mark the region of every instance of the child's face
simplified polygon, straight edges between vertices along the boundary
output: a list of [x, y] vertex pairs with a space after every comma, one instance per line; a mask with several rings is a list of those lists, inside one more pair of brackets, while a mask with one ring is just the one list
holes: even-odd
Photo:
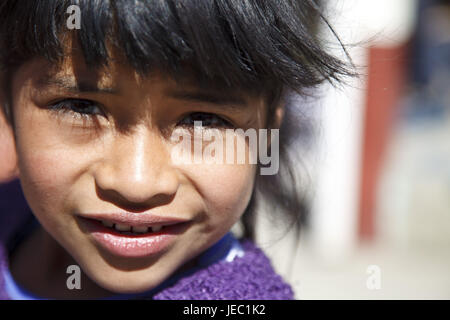
[[[195, 87], [179, 85], [159, 74], [141, 80], [131, 68], [113, 62], [105, 71], [95, 73], [84, 65], [79, 58], [68, 58], [61, 66], [53, 69], [43, 60], [33, 60], [20, 67], [12, 79], [12, 89], [17, 153], [22, 186], [29, 205], [42, 225], [77, 261], [85, 273], [102, 287], [117, 292], [138, 292], [154, 287], [222, 237], [242, 215], [251, 197], [256, 168], [253, 164], [174, 164], [171, 160], [170, 134], [183, 123], [189, 125], [193, 122], [191, 114], [195, 112], [207, 113], [201, 119], [222, 126], [221, 117], [239, 128], [262, 128], [266, 120], [266, 107], [262, 99], [243, 96], [241, 102], [232, 100], [230, 95], [221, 96], [212, 92], [200, 92]], [[178, 223], [160, 230], [161, 237], [144, 235], [119, 235], [111, 228], [102, 229], [92, 218], [138, 227], [155, 226], [154, 217], [163, 224]], [[57, 107], [67, 111], [50, 110]], [[118, 217], [107, 214], [124, 214]]]

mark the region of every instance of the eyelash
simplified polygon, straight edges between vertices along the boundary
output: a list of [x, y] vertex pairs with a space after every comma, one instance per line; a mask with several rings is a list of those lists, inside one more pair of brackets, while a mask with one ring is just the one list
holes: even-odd
[[[193, 112], [184, 117], [181, 121], [179, 121], [177, 125], [183, 126], [194, 127], [194, 121], [201, 121], [202, 127], [213, 128], [232, 128], [234, 127], [232, 123], [222, 117], [212, 113], [200, 112]], [[189, 124], [183, 123], [187, 119], [191, 120]], [[205, 120], [206, 117], [206, 122]]]
[[[85, 121], [94, 121], [99, 116], [106, 117], [106, 116], [98, 105], [98, 104], [90, 100], [72, 99], [66, 99], [49, 105], [49, 109], [65, 116], [67, 115], [71, 117], [75, 120], [82, 120], [86, 125]], [[194, 127], [194, 121], [202, 121], [202, 127], [211, 128], [233, 128], [234, 126], [231, 122], [216, 114], [204, 112], [192, 112], [183, 117], [177, 124], [177, 126]], [[91, 111], [86, 112], [82, 110], [84, 108], [79, 106], [82, 105], [87, 109], [91, 109]], [[92, 107], [96, 108], [98, 111], [92, 111]]]
[[[55, 103], [50, 105], [49, 109], [56, 112], [61, 115], [66, 116], [70, 116], [74, 121], [79, 120], [83, 120], [84, 125], [87, 123], [84, 121], [94, 121], [96, 117], [101, 116], [106, 117], [97, 104], [93, 102], [88, 100], [71, 99], [67, 99]], [[93, 107], [97, 108], [98, 110], [96, 113], [92, 112], [83, 112], [79, 107], [79, 105], [87, 106], [88, 108]]]

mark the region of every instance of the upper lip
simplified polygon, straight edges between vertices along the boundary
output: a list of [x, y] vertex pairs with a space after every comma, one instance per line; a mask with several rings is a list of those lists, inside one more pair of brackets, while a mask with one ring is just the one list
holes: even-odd
[[112, 222], [116, 224], [122, 224], [134, 226], [149, 226], [163, 225], [161, 226], [176, 224], [186, 222], [190, 220], [188, 219], [178, 217], [174, 217], [163, 215], [158, 215], [147, 213], [145, 213], [115, 212], [117, 213], [98, 213], [80, 214], [80, 216], [84, 218], [97, 220], [102, 221], [108, 221]]

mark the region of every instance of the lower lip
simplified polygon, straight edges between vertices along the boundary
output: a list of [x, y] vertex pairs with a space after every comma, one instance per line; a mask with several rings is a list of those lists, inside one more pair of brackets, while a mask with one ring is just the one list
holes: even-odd
[[87, 231], [91, 234], [95, 241], [102, 247], [114, 255], [124, 257], [131, 258], [146, 257], [160, 253], [166, 249], [176, 240], [177, 236], [187, 228], [188, 223], [179, 223], [163, 227], [163, 229], [157, 232], [148, 233], [140, 235], [125, 235], [111, 228], [106, 227], [99, 221], [82, 218], [85, 223]]

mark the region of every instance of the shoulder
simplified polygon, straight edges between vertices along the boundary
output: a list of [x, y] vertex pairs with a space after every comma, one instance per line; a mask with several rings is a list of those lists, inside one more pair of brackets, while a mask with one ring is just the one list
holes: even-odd
[[245, 253], [241, 257], [237, 257], [231, 262], [221, 261], [199, 270], [188, 276], [182, 278], [172, 286], [163, 290], [154, 296], [155, 299], [171, 299], [182, 300], [186, 299], [201, 300], [208, 300], [212, 299], [217, 300], [288, 300], [293, 299], [294, 295], [292, 289], [274, 270], [269, 259], [262, 251], [249, 241], [241, 243]]
[[32, 215], [23, 194], [19, 180], [14, 180], [7, 183], [0, 183], [0, 300], [7, 299], [8, 297], [5, 290], [5, 273], [8, 272], [8, 251], [7, 244], [16, 238], [19, 233], [20, 227], [24, 225]]
[[6, 287], [4, 275], [7, 271], [8, 266], [7, 261], [5, 249], [0, 242], [0, 300], [8, 300], [10, 299], [6, 292], [6, 290], [5, 285]]
[[5, 241], [12, 236], [15, 231], [30, 218], [31, 212], [22, 191], [20, 181], [16, 179], [7, 183], [0, 183], [0, 241]]

